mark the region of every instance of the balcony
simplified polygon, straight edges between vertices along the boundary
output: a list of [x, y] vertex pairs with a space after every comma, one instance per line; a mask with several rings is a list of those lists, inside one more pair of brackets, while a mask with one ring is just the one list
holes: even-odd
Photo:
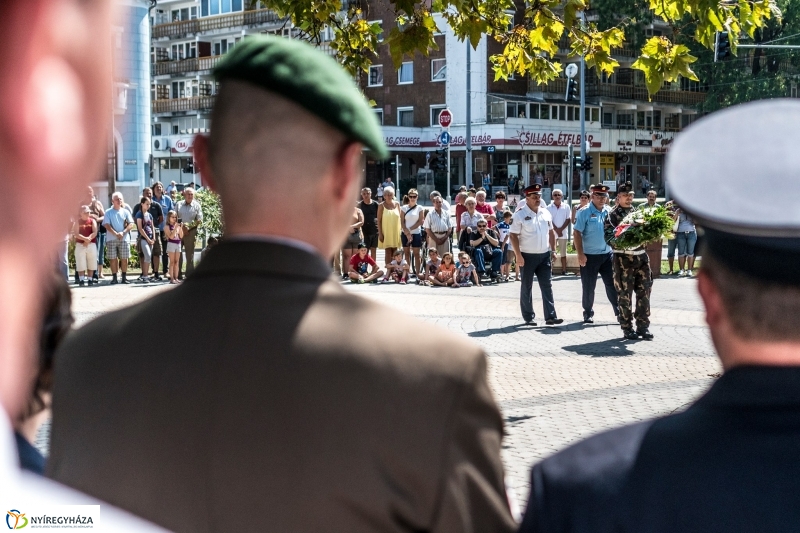
[[[586, 94], [587, 98], [603, 97], [648, 102], [648, 96], [646, 88], [641, 86], [603, 83], [590, 83], [586, 88]], [[706, 93], [702, 92], [675, 90], [661, 90], [651, 97], [651, 102], [671, 104], [697, 105], [705, 101]], [[558, 78], [541, 85], [530, 83], [529, 90], [538, 92], [551, 93], [562, 95], [566, 94], [566, 79]]]
[[152, 111], [154, 114], [203, 110], [210, 110], [213, 106], [215, 96], [199, 96], [197, 97], [160, 100], [154, 100], [152, 103]]
[[189, 72], [206, 71], [212, 70], [224, 56], [213, 56], [197, 58], [193, 58], [175, 61], [158, 62], [153, 65], [153, 76], [185, 74]]
[[216, 30], [222, 30], [255, 25], [281, 22], [282, 20], [274, 11], [267, 9], [262, 9], [209, 17], [205, 17], [191, 20], [172, 22], [153, 26], [152, 34], [154, 39], [165, 38], [173, 39], [185, 37], [187, 35]]
[[[644, 101], [648, 101], [648, 93], [646, 88], [641, 86], [613, 84], [590, 84], [586, 89], [587, 97], [606, 97], [630, 100]], [[705, 101], [706, 93], [702, 92], [675, 90], [660, 90], [649, 98], [653, 102], [671, 104], [697, 105]]]

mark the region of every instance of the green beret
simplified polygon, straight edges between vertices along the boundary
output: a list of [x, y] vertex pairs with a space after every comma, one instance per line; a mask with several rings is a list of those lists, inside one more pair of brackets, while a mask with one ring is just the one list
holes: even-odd
[[278, 94], [296, 103], [352, 139], [359, 141], [373, 151], [378, 158], [385, 159], [389, 155], [377, 117], [347, 72], [331, 57], [302, 41], [272, 36], [259, 35], [247, 37], [230, 52], [225, 57], [213, 71], [217, 80], [234, 79], [248, 82]]

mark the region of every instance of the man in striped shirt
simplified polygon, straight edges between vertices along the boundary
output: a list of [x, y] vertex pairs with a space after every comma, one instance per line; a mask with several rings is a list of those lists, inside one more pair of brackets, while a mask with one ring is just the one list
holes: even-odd
[[449, 211], [443, 209], [443, 200], [441, 196], [435, 196], [433, 199], [434, 209], [429, 211], [423, 223], [423, 227], [427, 234], [429, 247], [437, 250], [440, 256], [450, 251], [450, 238], [453, 228], [453, 224], [450, 218]]

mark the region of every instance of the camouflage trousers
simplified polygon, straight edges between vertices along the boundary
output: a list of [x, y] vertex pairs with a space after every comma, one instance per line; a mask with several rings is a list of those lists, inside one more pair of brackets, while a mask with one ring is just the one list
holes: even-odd
[[[640, 330], [649, 327], [650, 303], [650, 295], [652, 284], [652, 276], [649, 261], [647, 254], [631, 255], [614, 253], [613, 258], [614, 284], [618, 293], [619, 321], [623, 330], [632, 329], [633, 318], [636, 320], [636, 328]], [[636, 293], [636, 306], [634, 311], [631, 296]]]

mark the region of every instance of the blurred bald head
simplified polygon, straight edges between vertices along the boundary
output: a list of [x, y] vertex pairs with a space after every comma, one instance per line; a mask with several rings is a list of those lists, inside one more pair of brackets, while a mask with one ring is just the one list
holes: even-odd
[[[22, 270], [36, 279], [44, 279], [53, 266], [53, 253], [66, 232], [69, 218], [86, 192], [86, 185], [101, 172], [105, 151], [106, 133], [110, 123], [111, 41], [108, 35], [112, 24], [109, 0], [0, 0], [0, 43], [4, 57], [0, 64], [0, 164], [0, 183], [4, 192], [0, 197], [0, 313], [0, 403], [12, 416], [18, 413], [29, 392], [34, 366], [33, 355], [42, 299], [41, 286], [9, 282]], [[29, 217], [30, 190], [37, 190], [37, 201], [48, 207], [33, 217]]]

